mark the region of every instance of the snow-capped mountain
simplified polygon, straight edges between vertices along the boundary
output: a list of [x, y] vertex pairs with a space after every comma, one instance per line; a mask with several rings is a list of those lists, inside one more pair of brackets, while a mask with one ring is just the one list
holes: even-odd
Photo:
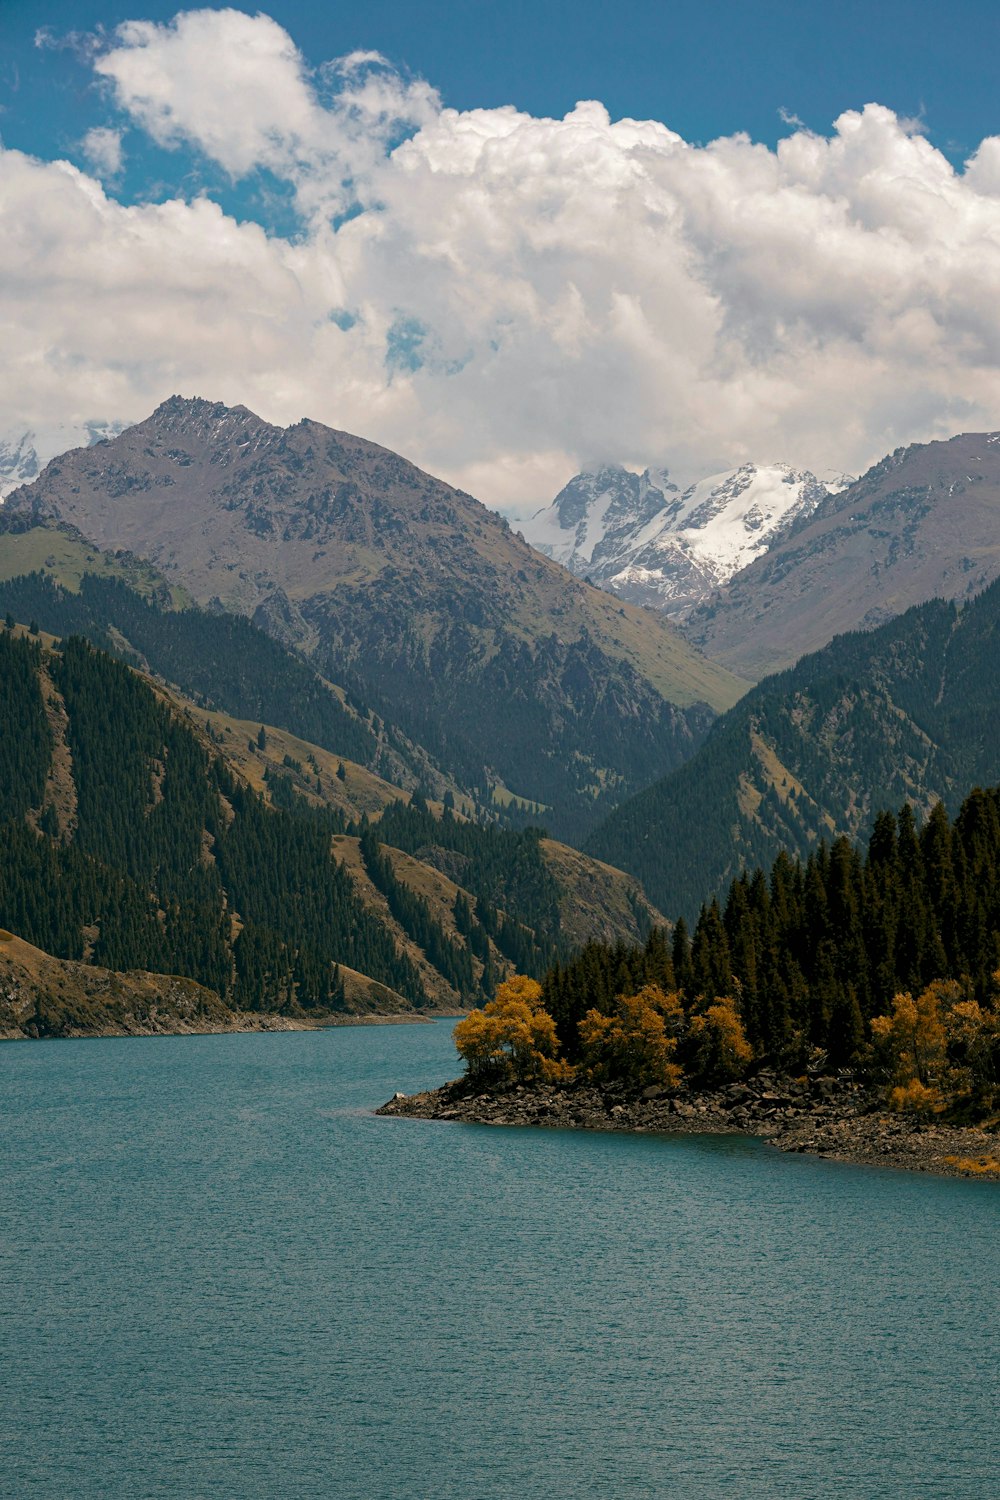
[[528, 543], [579, 575], [592, 577], [627, 547], [628, 539], [652, 522], [680, 492], [663, 471], [648, 469], [640, 475], [617, 465], [575, 475], [550, 505], [518, 525]]
[[40, 433], [30, 430], [0, 440], [0, 503], [16, 488], [35, 479], [50, 460], [71, 449], [91, 446], [97, 442], [117, 436], [128, 424], [117, 422], [90, 421], [78, 425], [64, 424], [51, 427]]
[[553, 502], [520, 525], [527, 541], [574, 572], [632, 602], [652, 605], [678, 619], [760, 555], [799, 518], [810, 515], [826, 495], [837, 492], [851, 481], [846, 475], [819, 477], [783, 464], [746, 464], [737, 469], [708, 476], [681, 492], [664, 470], [648, 470], [638, 474], [621, 467], [607, 467], [574, 477]]

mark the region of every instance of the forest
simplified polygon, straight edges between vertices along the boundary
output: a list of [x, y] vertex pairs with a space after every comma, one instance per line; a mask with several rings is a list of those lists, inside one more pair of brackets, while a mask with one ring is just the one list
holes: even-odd
[[[339, 964], [359, 970], [420, 1005], [427, 1000], [418, 973], [375, 916], [360, 902], [349, 877], [330, 857], [330, 838], [345, 826], [335, 813], [276, 809], [240, 782], [153, 693], [141, 678], [79, 638], [68, 638], [60, 652], [42, 653], [39, 646], [0, 630], [0, 831], [6, 856], [0, 867], [0, 924], [57, 957], [82, 958], [115, 970], [139, 968], [194, 977], [241, 1009], [336, 1009], [343, 1001]], [[54, 779], [53, 740], [45, 702], [63, 715], [73, 778]]]
[[536, 985], [527, 976], [501, 986], [495, 1002], [460, 1025], [456, 1040], [472, 1075], [499, 1070], [557, 1079], [580, 1067], [589, 1077], [675, 1085], [682, 1076], [702, 1087], [733, 1079], [764, 1062], [794, 1074], [820, 1053], [828, 1067], [866, 1070], [886, 1080], [897, 1108], [924, 1108], [955, 1091], [984, 1105], [1000, 1081], [1000, 789], [976, 789], [966, 798], [952, 821], [939, 803], [920, 827], [909, 805], [879, 814], [865, 849], [842, 838], [818, 846], [803, 862], [781, 853], [767, 872], [760, 867], [733, 880], [723, 901], [703, 904], [692, 932], [681, 917], [670, 934], [656, 928], [642, 946], [590, 944], [568, 962], [556, 962]]
[[[145, 969], [196, 978], [237, 1009], [328, 1011], [344, 1007], [341, 965], [381, 982], [419, 1008], [430, 1002], [413, 957], [331, 854], [331, 840], [340, 833], [358, 837], [365, 870], [401, 929], [463, 1003], [482, 1001], [513, 965], [537, 976], [566, 951], [559, 938], [558, 889], [541, 856], [538, 830], [518, 831], [432, 814], [422, 793], [390, 805], [379, 824], [347, 823], [342, 813], [306, 802], [286, 776], [271, 777], [269, 801], [249, 786], [185, 719], [153, 692], [146, 678], [77, 635], [67, 637], [59, 650], [44, 651], [38, 641], [0, 626], [0, 830], [5, 856], [0, 866], [0, 925], [57, 957], [81, 959], [115, 970]], [[418, 856], [456, 881], [452, 932], [424, 899], [396, 876], [387, 845]]]

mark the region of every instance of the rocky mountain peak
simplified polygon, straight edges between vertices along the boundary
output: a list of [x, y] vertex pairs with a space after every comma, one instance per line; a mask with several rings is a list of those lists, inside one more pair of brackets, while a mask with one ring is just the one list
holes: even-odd
[[874, 625], [934, 596], [961, 600], [974, 596], [1000, 573], [1000, 433], [964, 433], [947, 440], [898, 448], [848, 485], [830, 490], [811, 509], [789, 517], [765, 549], [745, 563], [723, 592], [702, 602], [685, 621], [690, 637], [716, 658], [755, 676], [788, 665], [804, 652], [817, 650], [842, 631]]
[[606, 465], [579, 473], [559, 493], [552, 503], [521, 524], [522, 533], [532, 546], [582, 576], [592, 576], [603, 569], [610, 555], [617, 552], [616, 541], [645, 525], [663, 510], [670, 497], [680, 494], [664, 470], [646, 468], [641, 474], [618, 465]]
[[707, 476], [681, 492], [662, 469], [648, 468], [641, 474], [614, 465], [575, 476], [548, 507], [523, 524], [524, 536], [534, 547], [621, 597], [661, 609], [679, 619], [762, 552], [800, 518], [813, 512], [845, 478], [821, 481], [813, 474], [782, 463], [766, 465], [746, 463], [735, 469]]

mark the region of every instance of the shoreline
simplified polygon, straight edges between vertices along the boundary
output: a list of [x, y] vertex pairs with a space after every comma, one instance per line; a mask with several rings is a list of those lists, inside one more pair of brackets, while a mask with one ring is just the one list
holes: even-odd
[[21, 1028], [0, 1028], [0, 1043], [37, 1042], [194, 1036], [315, 1031], [360, 1026], [428, 1024], [440, 1019], [452, 1019], [452, 1012], [412, 1013], [382, 1013], [347, 1015], [326, 1015], [321, 1017], [293, 1016], [264, 1012], [232, 1013], [232, 1021], [207, 1020], [202, 1024], [174, 1016], [131, 1025], [109, 1023], [91, 1028], [71, 1027], [58, 1031], [47, 1031], [36, 1034]]
[[650, 1088], [638, 1094], [584, 1083], [519, 1085], [484, 1090], [461, 1079], [413, 1096], [397, 1095], [374, 1112], [381, 1116], [494, 1125], [674, 1134], [741, 1134], [761, 1138], [778, 1150], [852, 1164], [1000, 1181], [1000, 1124], [994, 1121], [991, 1128], [924, 1121], [886, 1111], [883, 1103], [857, 1084], [830, 1075], [793, 1080], [762, 1072], [752, 1079], [705, 1094]]

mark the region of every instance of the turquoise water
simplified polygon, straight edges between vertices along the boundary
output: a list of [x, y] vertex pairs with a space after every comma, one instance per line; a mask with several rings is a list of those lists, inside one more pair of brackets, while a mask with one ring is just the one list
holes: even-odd
[[219, 1037], [13, 1044], [0, 1048], [0, 1495], [62, 1499], [328, 1497], [338, 1500], [529, 1500], [535, 1497], [922, 1500], [994, 1500], [1000, 1493], [996, 1437], [999, 1190], [986, 1184], [862, 1170], [779, 1154], [740, 1138], [656, 1138], [378, 1120], [368, 1112], [395, 1090], [431, 1085], [456, 1072], [448, 1025]]

